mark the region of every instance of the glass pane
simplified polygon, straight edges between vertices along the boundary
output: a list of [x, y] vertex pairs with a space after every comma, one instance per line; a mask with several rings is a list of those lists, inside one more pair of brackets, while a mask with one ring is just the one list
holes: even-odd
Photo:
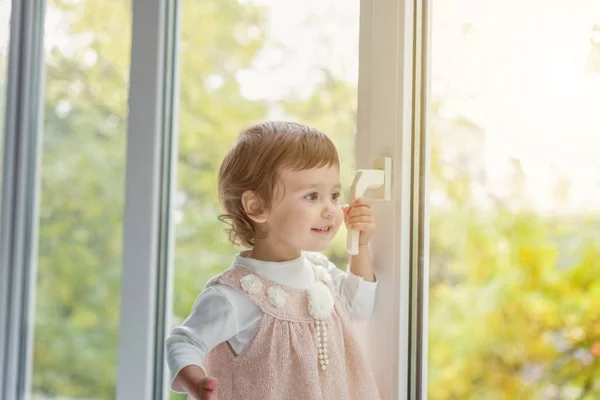
[[[186, 0], [182, 9], [180, 128], [178, 179], [178, 191], [175, 202], [176, 236], [174, 305], [171, 326], [178, 324], [190, 313], [193, 302], [209, 278], [230, 266], [234, 255], [242, 249], [233, 247], [228, 241], [223, 225], [217, 218], [220, 212], [216, 188], [218, 168], [230, 145], [241, 130], [249, 124], [268, 119], [291, 119], [311, 125], [327, 133], [338, 147], [342, 164], [341, 179], [346, 192], [352, 180], [355, 162], [353, 152], [357, 98], [359, 1], [335, 0], [299, 2], [291, 0], [261, 1], [215, 0], [198, 1]], [[346, 232], [342, 228], [326, 254], [341, 268], [345, 269], [348, 259], [344, 249]]]
[[122, 224], [128, 107], [127, 103], [129, 75], [131, 24], [131, 4], [130, 0], [98, 1], [70, 1], [48, 0], [45, 24], [45, 60], [43, 145], [41, 172], [39, 259], [36, 293], [32, 391], [34, 398], [89, 399], [115, 399], [120, 291]]
[[600, 390], [600, 116], [600, 2], [593, 0], [551, 0], [484, 2], [472, 0], [435, 0], [433, 4], [431, 133], [432, 137], [430, 293], [429, 336], [429, 399], [596, 399]]
[[6, 114], [6, 104], [7, 74], [10, 31], [11, 1], [0, 2], [0, 210], [2, 205], [2, 195], [4, 144], [5, 116]]

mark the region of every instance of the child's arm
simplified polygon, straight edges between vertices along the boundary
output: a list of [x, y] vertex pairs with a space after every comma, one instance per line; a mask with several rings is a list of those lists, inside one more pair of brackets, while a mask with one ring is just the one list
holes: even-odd
[[317, 263], [324, 266], [331, 277], [333, 284], [344, 303], [345, 307], [349, 314], [352, 320], [366, 320], [373, 314], [378, 283], [376, 277], [374, 282], [365, 280], [363, 277], [357, 275], [351, 270], [344, 271], [340, 269], [334, 264], [322, 256], [323, 259]]
[[361, 277], [366, 281], [371, 282], [375, 282], [375, 276], [372, 267], [370, 253], [368, 248], [368, 244], [375, 231], [375, 222], [370, 207], [371, 203], [368, 199], [362, 198], [357, 198], [348, 206], [344, 207], [344, 220], [348, 230], [356, 230], [360, 231], [359, 244], [359, 253], [351, 257], [350, 262], [350, 271], [355, 275]]
[[375, 277], [372, 266], [371, 261], [370, 253], [367, 245], [359, 245], [359, 253], [351, 257], [350, 262], [350, 271], [355, 275], [361, 277], [366, 281], [371, 282], [375, 282]]
[[193, 394], [197, 399], [216, 399], [216, 397], [198, 397], [198, 394], [211, 389], [210, 385], [206, 389], [204, 385], [216, 380], [211, 378], [207, 379], [203, 368], [205, 359], [209, 352], [219, 344], [231, 338], [239, 332], [238, 315], [231, 302], [230, 295], [226, 294], [234, 290], [218, 285], [207, 287], [198, 297], [190, 314], [180, 326], [174, 328], [165, 343], [166, 359], [170, 369], [175, 378], [172, 383], [172, 389], [177, 392]]

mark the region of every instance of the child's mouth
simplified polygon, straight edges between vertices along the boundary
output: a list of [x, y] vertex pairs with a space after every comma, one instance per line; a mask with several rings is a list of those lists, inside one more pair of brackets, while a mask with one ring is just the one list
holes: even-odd
[[327, 226], [329, 227], [319, 228], [312, 228], [311, 230], [317, 233], [319, 233], [326, 234], [330, 232], [332, 228], [331, 226]]

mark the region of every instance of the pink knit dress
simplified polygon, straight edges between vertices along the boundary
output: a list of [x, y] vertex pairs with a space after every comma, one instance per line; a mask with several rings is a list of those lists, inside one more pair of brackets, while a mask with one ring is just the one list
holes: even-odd
[[219, 380], [219, 400], [280, 400], [291, 399], [314, 400], [363, 400], [380, 399], [374, 378], [363, 357], [354, 333], [349, 316], [325, 269], [317, 265], [313, 266], [317, 282], [306, 291], [278, 284], [258, 275], [241, 265], [237, 265], [214, 278], [209, 285], [214, 282], [228, 285], [242, 292], [262, 310], [263, 315], [255, 337], [241, 355], [236, 355], [228, 343], [224, 342], [210, 351], [206, 359], [207, 374]]

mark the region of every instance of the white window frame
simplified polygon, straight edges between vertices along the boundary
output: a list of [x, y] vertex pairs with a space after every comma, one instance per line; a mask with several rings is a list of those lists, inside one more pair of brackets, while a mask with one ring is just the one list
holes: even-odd
[[117, 400], [142, 399], [161, 399], [166, 397], [169, 388], [163, 353], [167, 322], [172, 297], [169, 286], [172, 263], [173, 232], [170, 206], [176, 174], [177, 148], [177, 79], [179, 13], [178, 0], [132, 0], [133, 10], [130, 77], [126, 179], [120, 314], [117, 387], [116, 396]]
[[429, 153], [426, 128], [428, 104], [429, 74], [430, 0], [361, 0], [359, 80], [356, 155], [357, 169], [369, 169], [373, 158], [384, 156], [392, 157], [393, 163], [392, 201], [375, 206], [378, 228], [371, 247], [380, 284], [375, 316], [362, 332], [364, 347], [375, 374], [382, 399], [427, 399], [427, 309], [428, 241], [427, 178]]

